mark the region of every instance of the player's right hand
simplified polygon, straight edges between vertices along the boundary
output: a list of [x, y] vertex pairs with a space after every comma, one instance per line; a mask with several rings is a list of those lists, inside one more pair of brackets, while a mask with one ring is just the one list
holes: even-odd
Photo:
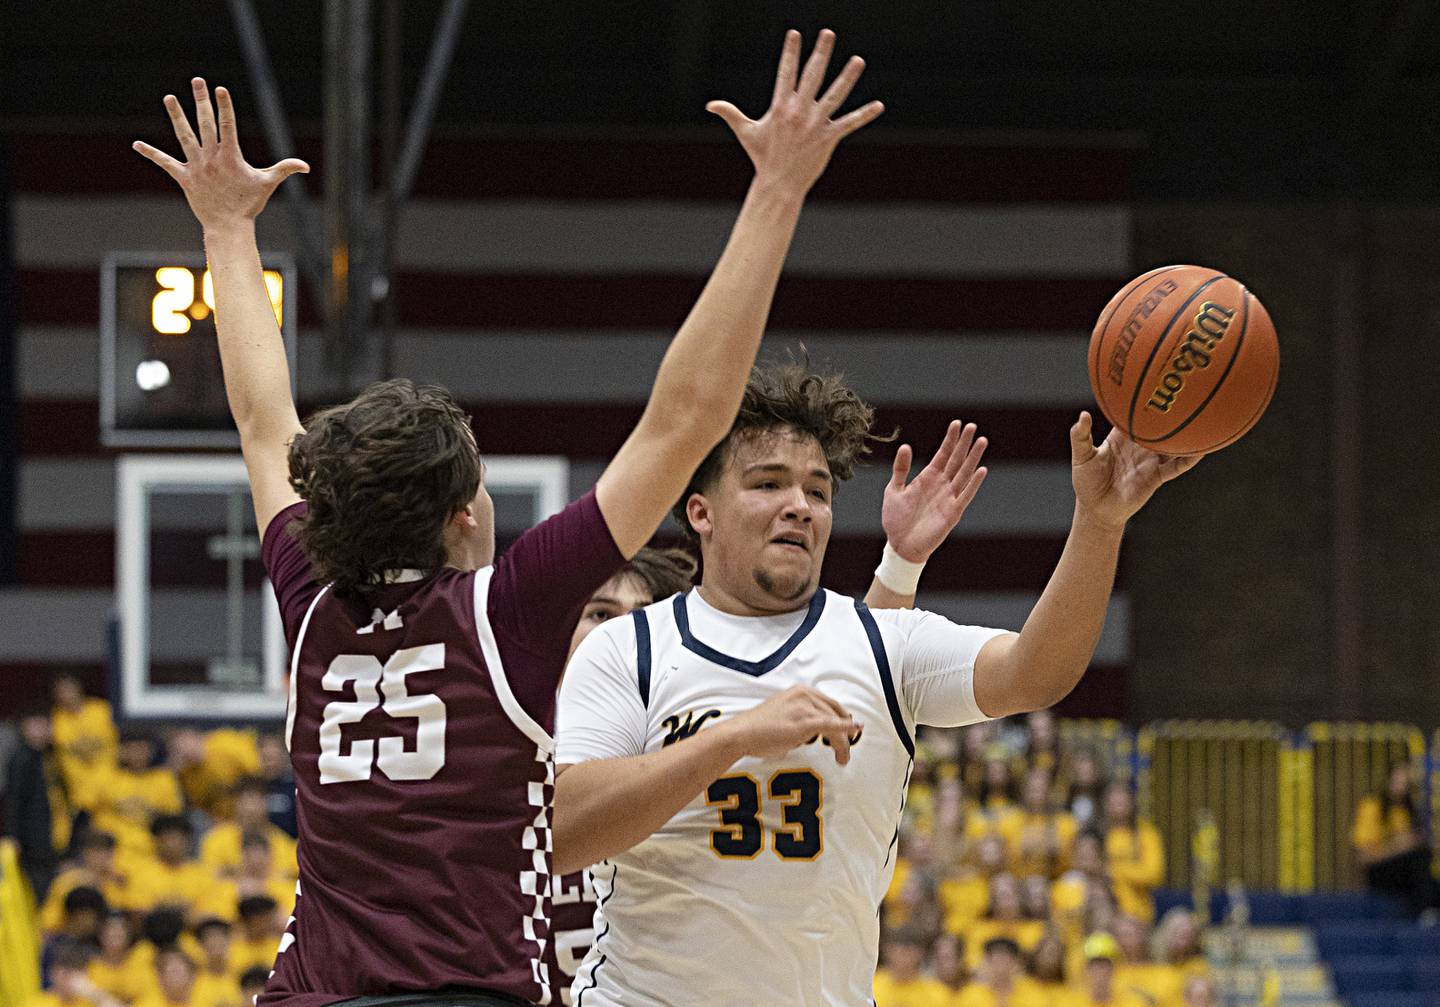
[[711, 101], [705, 109], [723, 119], [734, 132], [755, 166], [757, 183], [784, 186], [803, 196], [821, 175], [838, 141], [877, 118], [885, 108], [875, 100], [837, 119], [831, 118], [845, 101], [864, 70], [864, 60], [853, 55], [823, 95], [819, 93], [835, 42], [834, 32], [823, 29], [797, 83], [801, 37], [794, 29], [786, 34], [770, 108], [759, 120], [751, 120], [729, 101]]
[[132, 145], [138, 153], [160, 166], [180, 185], [202, 228], [252, 220], [259, 214], [278, 185], [293, 173], [308, 173], [310, 166], [300, 159], [287, 158], [268, 168], [256, 168], [246, 163], [239, 147], [233, 105], [227, 89], [217, 88], [218, 123], [205, 80], [197, 77], [191, 81], [196, 110], [196, 130], [190, 123], [175, 95], [167, 95], [163, 101], [185, 158], [183, 162], [139, 140]]
[[772, 697], [758, 706], [733, 719], [731, 729], [737, 732], [744, 754], [760, 758], [779, 757], [819, 737], [823, 737], [834, 750], [837, 763], [844, 765], [849, 762], [851, 739], [861, 727], [840, 704], [811, 688], [796, 685]]

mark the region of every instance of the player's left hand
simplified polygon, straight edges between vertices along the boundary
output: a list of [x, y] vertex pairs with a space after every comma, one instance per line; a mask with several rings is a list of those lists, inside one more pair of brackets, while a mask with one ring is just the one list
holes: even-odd
[[926, 467], [912, 480], [907, 482], [913, 459], [911, 446], [903, 443], [897, 451], [890, 481], [885, 490], [882, 508], [882, 524], [891, 547], [905, 560], [922, 564], [945, 540], [958, 523], [986, 477], [988, 470], [979, 464], [988, 443], [985, 437], [976, 437], [976, 424], [963, 424], [957, 419], [951, 423], [939, 449]]
[[1091, 415], [1083, 411], [1070, 431], [1072, 459], [1072, 479], [1077, 501], [1077, 512], [1104, 526], [1118, 530], [1145, 504], [1160, 486], [1193, 468], [1203, 456], [1167, 456], [1142, 447], [1114, 427], [1098, 448], [1093, 444]]
[[204, 79], [198, 77], [191, 80], [196, 112], [195, 130], [174, 95], [167, 95], [163, 101], [185, 159], [181, 161], [143, 142], [135, 141], [133, 149], [165, 170], [180, 186], [203, 228], [251, 220], [259, 214], [278, 185], [293, 173], [309, 173], [308, 163], [296, 158], [287, 158], [268, 168], [256, 168], [246, 163], [238, 143], [233, 104], [226, 88], [216, 88], [217, 117]]

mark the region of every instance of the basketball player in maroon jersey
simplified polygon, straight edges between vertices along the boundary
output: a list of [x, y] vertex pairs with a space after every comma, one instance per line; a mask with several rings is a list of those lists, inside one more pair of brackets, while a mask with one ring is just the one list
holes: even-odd
[[[888, 547], [921, 567], [952, 531], [984, 481], [988, 470], [980, 465], [987, 442], [972, 423], [966, 426], [953, 422], [931, 462], [913, 480], [909, 480], [912, 451], [908, 445], [900, 446], [884, 496], [882, 522]], [[597, 590], [586, 603], [569, 643], [571, 655], [590, 632], [605, 622], [692, 588], [697, 566], [694, 558], [682, 549], [642, 548], [621, 570]], [[561, 1004], [571, 1005], [570, 985], [595, 938], [594, 921], [597, 897], [589, 872], [583, 870], [554, 878], [550, 914], [551, 938], [544, 952], [550, 975], [559, 983]], [[868, 606], [878, 609], [911, 607], [916, 595], [892, 591], [877, 575], [865, 597]]]
[[[442, 388], [383, 382], [301, 424], [291, 395], [287, 361], [263, 280], [253, 222], [282, 180], [309, 167], [295, 158], [254, 169], [240, 155], [230, 94], [194, 79], [194, 127], [173, 95], [164, 100], [185, 161], [138, 142], [134, 148], [173, 176], [201, 224], [215, 288], [218, 339], [230, 408], [241, 436], [266, 566], [279, 601], [293, 660], [286, 732], [296, 776], [300, 877], [297, 900], [261, 1003], [265, 1007], [314, 1007], [345, 1000], [422, 1002], [445, 990], [448, 1004], [552, 1003], [556, 984], [541, 959], [548, 932], [554, 701], [573, 627], [585, 600], [647, 542], [703, 457], [724, 436], [736, 413], [803, 200], [841, 139], [881, 114], [878, 101], [833, 119], [864, 68], [854, 57], [821, 93], [834, 35], [825, 31], [801, 74], [799, 34], [786, 36], [771, 110], [754, 122], [724, 101], [707, 106], [733, 129], [755, 166], [754, 178], [721, 260], [663, 359], [645, 413], [593, 490], [525, 535], [495, 561], [492, 508], [470, 422]], [[843, 747], [853, 721], [814, 696], [787, 712]]]

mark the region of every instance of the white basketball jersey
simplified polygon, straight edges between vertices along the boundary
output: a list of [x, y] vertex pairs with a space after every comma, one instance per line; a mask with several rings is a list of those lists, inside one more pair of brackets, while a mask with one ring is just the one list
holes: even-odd
[[635, 613], [637, 684], [647, 711], [647, 753], [750, 709], [795, 684], [810, 686], [841, 703], [864, 727], [846, 766], [837, 765], [832, 748], [818, 740], [776, 759], [744, 758], [645, 842], [593, 869], [597, 894], [596, 941], [572, 988], [576, 1007], [643, 1007], [647, 1005], [869, 1005], [878, 949], [880, 903], [893, 873], [896, 837], [913, 755], [913, 737], [896, 694], [880, 627], [862, 603], [831, 592], [817, 592], [801, 625], [779, 649], [759, 662], [734, 659], [690, 634], [683, 594]]

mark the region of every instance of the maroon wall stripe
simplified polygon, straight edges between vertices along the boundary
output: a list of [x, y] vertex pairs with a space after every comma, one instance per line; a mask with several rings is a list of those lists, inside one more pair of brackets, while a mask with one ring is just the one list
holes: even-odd
[[[907, 276], [843, 277], [788, 275], [780, 280], [769, 323], [772, 328], [797, 330], [927, 332], [1086, 331], [1125, 278], [1117, 276], [1065, 277], [944, 278]], [[418, 328], [595, 329], [675, 329], [683, 322], [705, 283], [702, 275], [478, 274], [401, 271], [394, 287], [399, 325]], [[97, 325], [99, 320], [99, 270], [37, 267], [20, 270], [20, 325]], [[319, 325], [317, 314], [302, 297], [301, 325]]]
[[[1038, 592], [1045, 586], [1064, 546], [1063, 535], [1024, 537], [982, 537], [953, 540], [937, 551], [924, 572], [923, 590], [935, 592]], [[107, 588], [115, 584], [115, 535], [110, 529], [85, 531], [32, 531], [20, 535], [17, 562], [22, 587]], [[158, 588], [224, 588], [226, 565], [207, 556], [205, 532], [160, 530], [153, 534], [151, 552], [151, 583]], [[832, 537], [825, 561], [823, 580], [826, 587], [850, 593], [863, 592], [869, 584], [884, 544], [884, 534], [848, 534]], [[260, 584], [261, 568], [256, 562], [246, 564], [251, 587]]]
[[[752, 175], [740, 146], [722, 139], [711, 141], [582, 137], [560, 138], [510, 137], [461, 138], [440, 136], [430, 142], [416, 184], [416, 196], [447, 199], [704, 200], [739, 201]], [[1024, 146], [857, 142], [842, 149], [814, 191], [814, 199], [854, 202], [1104, 203], [1125, 201], [1133, 195], [1135, 151], [1122, 147]], [[51, 195], [103, 195], [175, 192], [172, 182], [129, 148], [136, 137], [169, 149], [175, 145], [160, 115], [145, 136], [68, 136], [29, 134], [13, 137], [15, 187], [18, 192]], [[298, 154], [309, 160], [314, 173], [306, 188], [316, 194], [323, 172], [318, 141], [300, 140]], [[246, 137], [252, 149], [261, 149], [258, 135]]]
[[[491, 404], [467, 403], [482, 451], [494, 454], [531, 454], [560, 455], [576, 461], [612, 458], [641, 416], [643, 404], [547, 403], [529, 402]], [[1080, 408], [967, 407], [961, 402], [954, 406], [878, 406], [874, 430], [887, 434], [899, 427], [900, 437], [912, 444], [922, 461], [935, 449], [952, 418], [974, 422], [989, 439], [986, 462], [1021, 461], [1063, 461], [1069, 458], [1068, 430]], [[98, 402], [93, 399], [27, 399], [20, 403], [19, 430], [21, 454], [26, 457], [108, 457], [118, 454], [99, 445]], [[871, 462], [882, 466], [893, 458], [896, 442], [877, 445]], [[302, 403], [302, 417], [321, 403]], [[1099, 422], [1098, 439], [1107, 428], [1092, 406]]]

